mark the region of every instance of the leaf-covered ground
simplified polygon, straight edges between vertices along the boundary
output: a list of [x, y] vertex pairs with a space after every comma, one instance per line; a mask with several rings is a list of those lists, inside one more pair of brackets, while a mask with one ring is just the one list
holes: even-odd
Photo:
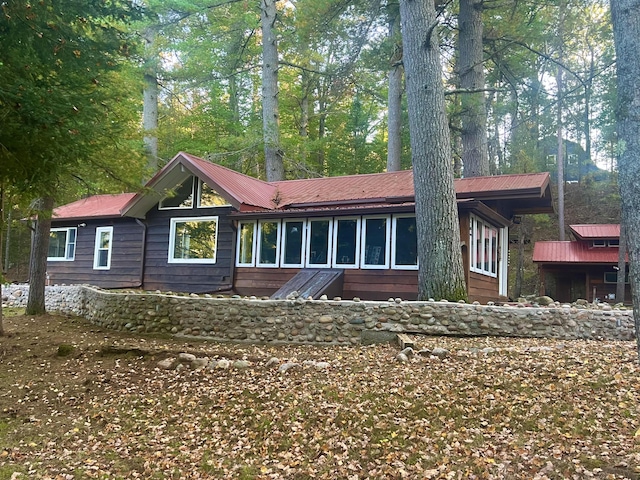
[[[442, 347], [451, 351], [447, 359], [415, 357], [408, 363], [396, 362], [397, 346], [387, 345], [364, 347], [275, 347], [198, 343], [148, 337], [133, 337], [100, 329], [80, 319], [46, 316], [33, 318], [20, 315], [4, 318], [11, 336], [0, 338], [0, 479], [160, 478], [325, 479], [445, 478], [450, 479], [638, 478], [640, 471], [640, 371], [633, 343], [517, 339], [416, 337], [417, 347]], [[184, 352], [214, 358], [249, 359], [250, 369], [159, 370], [158, 360]], [[330, 362], [331, 368], [320, 370], [308, 364], [279, 374], [276, 366], [266, 366], [270, 358], [301, 363], [310, 360]], [[130, 353], [106, 354], [103, 347], [121, 347]], [[59, 345], [72, 345], [71, 351], [59, 356]]]

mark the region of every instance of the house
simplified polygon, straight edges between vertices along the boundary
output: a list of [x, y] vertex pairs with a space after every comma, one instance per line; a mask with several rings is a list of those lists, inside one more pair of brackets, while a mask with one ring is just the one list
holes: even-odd
[[[569, 226], [575, 241], [550, 241], [536, 242], [534, 247], [533, 262], [538, 264], [541, 288], [540, 292], [562, 302], [572, 302], [578, 299], [585, 299], [589, 301], [615, 301], [618, 265], [620, 224], [583, 224]], [[625, 290], [625, 299], [630, 302], [632, 297], [627, 279]]]
[[[253, 178], [185, 153], [180, 153], [149, 181], [142, 193], [91, 197], [55, 209], [48, 263], [50, 283], [87, 283], [108, 288], [141, 287], [145, 289], [199, 293], [225, 291], [246, 295], [271, 295], [301, 271], [334, 269], [341, 273], [343, 298], [386, 299], [392, 297], [417, 298], [417, 244], [412, 171], [268, 182]], [[548, 173], [457, 179], [455, 185], [458, 203], [463, 256], [469, 295], [472, 300], [489, 301], [506, 295], [508, 228], [515, 215], [552, 212]]]

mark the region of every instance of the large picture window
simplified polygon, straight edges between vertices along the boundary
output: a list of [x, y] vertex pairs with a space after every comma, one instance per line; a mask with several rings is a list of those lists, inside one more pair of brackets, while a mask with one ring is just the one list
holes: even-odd
[[94, 263], [93, 268], [97, 270], [106, 270], [110, 269], [112, 247], [113, 227], [109, 226], [110, 227], [96, 227], [96, 234], [94, 254]]
[[279, 253], [278, 248], [280, 241], [280, 225], [279, 221], [260, 221], [258, 235], [259, 239], [258, 244], [258, 265], [265, 267], [277, 267], [279, 262]]
[[50, 234], [47, 261], [74, 261], [75, 256], [77, 229], [76, 227], [70, 227], [66, 228], [53, 228], [50, 230]]
[[363, 248], [361, 253], [362, 263], [361, 261], [362, 268], [388, 268], [389, 266], [389, 217], [365, 217], [363, 220]]
[[470, 270], [479, 273], [495, 277], [497, 277], [498, 267], [498, 228], [471, 214], [470, 221], [470, 241], [471, 249]]
[[392, 255], [392, 268], [409, 270], [418, 268], [417, 245], [417, 241], [416, 220], [415, 216], [398, 216], [393, 218]]
[[194, 217], [192, 218], [175, 218], [171, 219], [169, 252], [169, 263], [216, 263], [217, 232], [218, 217]]
[[238, 236], [237, 253], [236, 266], [255, 266], [255, 251], [256, 221], [244, 221], [239, 223], [238, 228]]

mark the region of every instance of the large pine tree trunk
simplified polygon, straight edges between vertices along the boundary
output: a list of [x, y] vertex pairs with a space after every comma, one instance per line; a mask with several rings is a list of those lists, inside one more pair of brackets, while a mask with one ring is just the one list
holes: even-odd
[[36, 315], [45, 313], [45, 296], [46, 274], [47, 261], [51, 224], [51, 213], [53, 209], [54, 201], [53, 197], [48, 196], [41, 199], [38, 211], [38, 217], [35, 228], [31, 253], [29, 277], [29, 292], [26, 310], [26, 314], [31, 315]]
[[399, 171], [401, 168], [401, 158], [402, 148], [401, 137], [402, 115], [402, 81], [403, 77], [402, 60], [402, 47], [399, 43], [400, 25], [400, 15], [395, 6], [390, 6], [389, 36], [394, 45], [394, 53], [391, 59], [391, 66], [388, 77], [388, 113], [387, 120], [388, 124], [387, 161], [387, 171]]
[[463, 151], [462, 156], [464, 177], [486, 176], [490, 174], [487, 140], [486, 113], [486, 106], [484, 96], [485, 78], [483, 64], [483, 50], [482, 37], [483, 33], [482, 12], [483, 0], [460, 0], [458, 22], [459, 26], [458, 49], [458, 71], [461, 89], [468, 91], [462, 93], [462, 135], [461, 133]]
[[262, 54], [263, 58], [262, 71], [262, 103], [264, 148], [266, 175], [267, 181], [273, 181], [284, 180], [285, 175], [282, 152], [280, 146], [279, 119], [278, 90], [278, 52], [275, 25], [277, 13], [276, 8], [276, 0], [262, 0], [261, 9], [262, 43]]
[[626, 263], [627, 249], [627, 244], [624, 224], [621, 224], [619, 241], [618, 264], [618, 268], [616, 286], [616, 303], [625, 303], [625, 289], [627, 273]]
[[401, 0], [400, 4], [403, 38], [403, 51], [413, 167], [418, 241], [419, 277], [418, 297], [423, 300], [429, 298], [455, 300], [466, 298], [466, 291], [462, 262], [458, 214], [453, 179], [450, 136], [445, 108], [438, 39], [436, 34], [437, 22], [433, 0]]
[[154, 46], [156, 33], [152, 27], [148, 27], [144, 32], [143, 36], [145, 41], [145, 57], [143, 103], [143, 126], [144, 136], [143, 140], [145, 147], [147, 158], [147, 166], [152, 174], [158, 170], [158, 139], [157, 135], [158, 121], [158, 90], [157, 67], [158, 61]]
[[639, 358], [640, 359], [640, 185], [640, 54], [640, 0], [611, 0], [611, 4], [616, 56], [618, 101], [617, 116], [619, 141], [622, 146], [619, 161], [619, 184], [622, 208], [622, 223], [625, 230], [630, 266], [630, 280], [633, 302], [633, 307]]

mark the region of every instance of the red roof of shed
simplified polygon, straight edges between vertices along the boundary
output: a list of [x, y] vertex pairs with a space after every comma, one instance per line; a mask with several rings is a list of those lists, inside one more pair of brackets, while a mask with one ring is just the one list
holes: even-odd
[[120, 217], [120, 212], [124, 205], [136, 195], [132, 193], [114, 194], [109, 194], [92, 196], [58, 207], [53, 210], [53, 220], [74, 219], [79, 219], [107, 217]]
[[592, 239], [615, 239], [620, 237], [620, 224], [577, 224], [575, 225], [570, 225], [570, 228], [575, 235], [577, 239], [581, 240]]
[[533, 261], [537, 263], [578, 263], [601, 264], [608, 263], [617, 264], [619, 249], [614, 247], [590, 247], [587, 243], [572, 241], [545, 241], [541, 242], [536, 242], [534, 246]]

